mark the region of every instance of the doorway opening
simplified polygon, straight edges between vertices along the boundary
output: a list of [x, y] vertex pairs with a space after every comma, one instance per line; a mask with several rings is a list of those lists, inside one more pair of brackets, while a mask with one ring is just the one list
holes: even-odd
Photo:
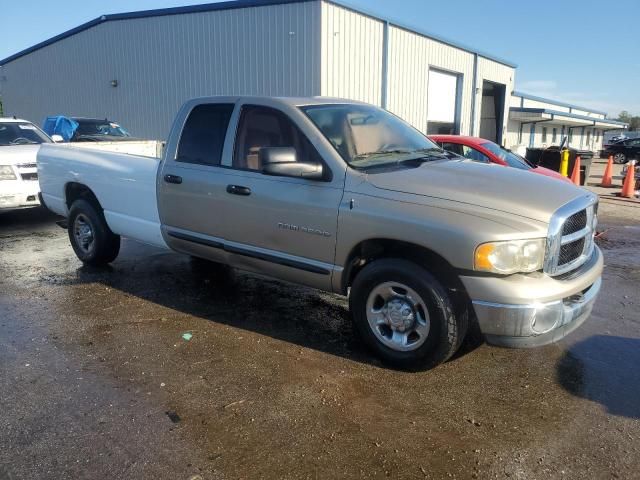
[[503, 130], [504, 112], [506, 89], [505, 85], [484, 80], [483, 82], [480, 127], [480, 137], [494, 142], [498, 144], [502, 144], [503, 136]]

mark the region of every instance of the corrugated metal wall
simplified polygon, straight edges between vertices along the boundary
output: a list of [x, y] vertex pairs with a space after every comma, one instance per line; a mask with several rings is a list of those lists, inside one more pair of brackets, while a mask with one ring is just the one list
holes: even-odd
[[[198, 96], [225, 94], [286, 95], [307, 96], [320, 94], [320, 2], [308, 2], [106, 22], [8, 63], [2, 73], [6, 78], [2, 86], [6, 113], [18, 115], [40, 124], [46, 115], [62, 114], [82, 116], [108, 117], [120, 122], [136, 136], [148, 138], [165, 138], [178, 107], [187, 99]], [[117, 89], [110, 85], [111, 79], [119, 81]]]
[[323, 96], [332, 96], [357, 100], [381, 106], [382, 74], [383, 22], [333, 4], [322, 2], [321, 91]]
[[[436, 69], [457, 74], [459, 78], [460, 98], [460, 133], [471, 134], [473, 94], [474, 54], [442, 42], [391, 24], [388, 28], [387, 95], [386, 108], [407, 121], [423, 132], [427, 131], [429, 69]], [[363, 101], [378, 105], [382, 104], [384, 31], [386, 22], [329, 2], [322, 2], [321, 95], [341, 97]], [[513, 89], [514, 68], [480, 57], [478, 61], [478, 86], [482, 87], [482, 79], [505, 84], [507, 97]], [[480, 95], [476, 107], [476, 134], [479, 129], [480, 105]], [[509, 102], [508, 98], [505, 101], [505, 128]]]
[[421, 131], [426, 132], [427, 124], [427, 97], [429, 70], [434, 68], [459, 74], [461, 83], [460, 132], [468, 135], [470, 127], [471, 97], [473, 72], [473, 54], [464, 51], [398, 27], [390, 26], [389, 30], [388, 109], [411, 123]]

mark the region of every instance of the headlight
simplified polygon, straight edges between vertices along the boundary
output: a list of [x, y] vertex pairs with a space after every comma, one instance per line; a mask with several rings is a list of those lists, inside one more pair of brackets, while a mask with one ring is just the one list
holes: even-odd
[[13, 167], [6, 165], [8, 166], [0, 166], [0, 181], [3, 180], [16, 180], [17, 178], [12, 168]]
[[542, 238], [540, 239], [507, 241], [486, 243], [481, 245], [476, 248], [474, 260], [474, 266], [475, 270], [503, 274], [521, 273], [537, 271], [543, 268], [544, 260], [546, 239]]

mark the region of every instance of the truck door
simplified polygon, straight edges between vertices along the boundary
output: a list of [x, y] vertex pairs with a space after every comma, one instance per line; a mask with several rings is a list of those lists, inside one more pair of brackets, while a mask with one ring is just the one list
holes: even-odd
[[[187, 239], [197, 235], [219, 236], [221, 229], [221, 224], [227, 221], [224, 211], [220, 209], [220, 203], [227, 196], [226, 189], [227, 183], [220, 172], [224, 172], [222, 162], [225, 139], [235, 102], [196, 105], [192, 108], [185, 106], [186, 116], [183, 129], [179, 129], [180, 115], [184, 117], [185, 113], [180, 113], [174, 129], [178, 128], [181, 132], [171, 132], [180, 138], [170, 138], [167, 148], [167, 153], [158, 180], [158, 202], [163, 234], [166, 243], [173, 249], [177, 251], [218, 261], [225, 261], [225, 254], [222, 249], [210, 248]], [[213, 245], [214, 241], [209, 238], [209, 243]], [[172, 147], [172, 142], [178, 145]]]
[[[334, 174], [323, 161], [315, 148], [298, 126], [283, 112], [266, 106], [244, 105], [240, 111], [231, 165], [224, 173], [227, 191], [223, 209], [230, 220], [220, 226], [221, 236], [228, 240], [227, 248], [233, 255], [232, 263], [237, 266], [320, 288], [329, 288], [334, 267], [338, 209], [343, 193], [344, 171]], [[264, 147], [295, 147], [298, 161], [324, 163], [325, 177], [320, 180], [271, 176], [261, 173], [259, 150]]]

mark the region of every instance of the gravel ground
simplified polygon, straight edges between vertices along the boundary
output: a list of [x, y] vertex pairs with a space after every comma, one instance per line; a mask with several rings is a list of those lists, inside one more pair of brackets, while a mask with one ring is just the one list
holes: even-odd
[[381, 478], [460, 478], [573, 479], [640, 478], [640, 319], [638, 289], [640, 278], [640, 203], [603, 201], [599, 214], [606, 233], [600, 242], [606, 259], [603, 290], [590, 320], [562, 343], [532, 350], [499, 349], [470, 339], [457, 357], [433, 371], [410, 373], [385, 368], [354, 339], [344, 298], [241, 273], [213, 275], [184, 257], [125, 240], [120, 257], [107, 271], [83, 267], [73, 254], [64, 231], [55, 225], [56, 218], [41, 210], [0, 213], [0, 479], [90, 479]]

